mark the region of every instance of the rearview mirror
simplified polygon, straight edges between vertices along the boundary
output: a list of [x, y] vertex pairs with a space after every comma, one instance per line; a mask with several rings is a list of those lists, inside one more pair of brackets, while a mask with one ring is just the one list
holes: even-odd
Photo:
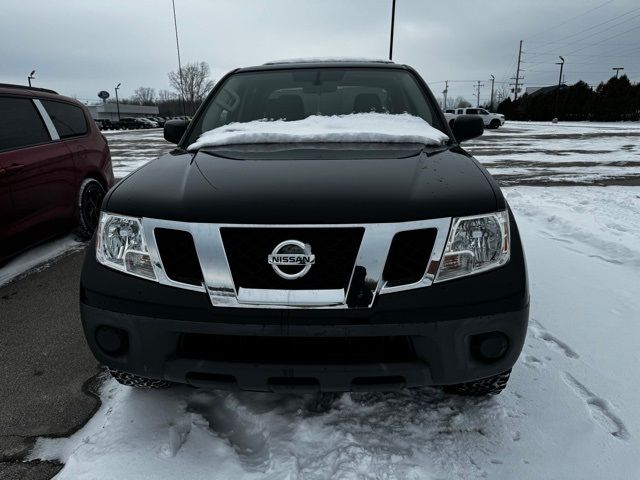
[[175, 144], [179, 143], [187, 128], [189, 121], [187, 120], [170, 120], [165, 123], [164, 128], [164, 137], [167, 141]]
[[452, 128], [455, 139], [459, 142], [461, 142], [481, 136], [484, 130], [484, 123], [482, 118], [474, 115], [461, 115], [456, 117]]

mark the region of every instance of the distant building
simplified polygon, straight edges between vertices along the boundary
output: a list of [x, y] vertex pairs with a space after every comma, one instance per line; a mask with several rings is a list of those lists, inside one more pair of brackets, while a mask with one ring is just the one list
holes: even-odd
[[[553, 86], [533, 87], [527, 87], [524, 94], [531, 96], [535, 96], [552, 92], [558, 89], [558, 85], [551, 85]], [[562, 84], [560, 87], [561, 90], [567, 88], [567, 84]]]
[[[157, 106], [145, 106], [129, 104], [120, 104], [119, 108], [120, 112], [120, 117], [139, 117], [156, 116], [159, 114], [159, 110]], [[103, 104], [87, 106], [91, 114], [94, 119], [118, 120], [118, 113], [117, 104], [113, 103], [107, 103]]]

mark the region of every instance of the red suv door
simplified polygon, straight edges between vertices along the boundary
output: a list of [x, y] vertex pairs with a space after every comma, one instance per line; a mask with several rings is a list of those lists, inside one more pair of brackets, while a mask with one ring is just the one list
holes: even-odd
[[75, 188], [74, 166], [72, 154], [62, 142], [54, 141], [38, 110], [38, 101], [30, 98], [15, 96], [0, 96], [0, 105], [0, 174], [5, 198], [8, 190], [12, 199], [11, 208], [2, 215], [2, 223], [0, 227], [0, 240], [12, 237], [14, 242], [21, 242], [20, 234], [30, 231], [31, 227], [58, 224], [62, 228], [67, 227], [69, 219], [73, 216]]

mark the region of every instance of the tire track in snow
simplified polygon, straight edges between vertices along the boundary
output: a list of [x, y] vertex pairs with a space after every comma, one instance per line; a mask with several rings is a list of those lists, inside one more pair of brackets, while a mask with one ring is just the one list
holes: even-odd
[[620, 417], [616, 415], [610, 402], [602, 397], [598, 397], [572, 375], [567, 372], [562, 372], [562, 379], [577, 395], [581, 399], [586, 403], [593, 419], [614, 437], [623, 440], [628, 440], [630, 437], [627, 427]]
[[529, 329], [534, 336], [534, 337], [547, 343], [562, 351], [566, 357], [573, 359], [577, 359], [580, 357], [578, 353], [573, 350], [570, 346], [547, 331], [537, 320], [531, 319], [530, 322]]

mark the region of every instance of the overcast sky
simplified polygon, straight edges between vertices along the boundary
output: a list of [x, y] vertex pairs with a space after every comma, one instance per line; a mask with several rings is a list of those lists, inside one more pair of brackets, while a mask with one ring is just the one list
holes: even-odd
[[[623, 66], [633, 81], [640, 81], [640, 2], [636, 0], [515, 0], [465, 1], [397, 0], [394, 60], [414, 66], [430, 84], [439, 98], [448, 78], [450, 98], [461, 95], [475, 103], [473, 80], [482, 80], [481, 101], [489, 97], [491, 73], [497, 81], [507, 83], [514, 74], [519, 40], [524, 39], [523, 53], [525, 85], [546, 85], [558, 82], [557, 54], [565, 56], [566, 83], [583, 79], [592, 85], [611, 76], [613, 66]], [[36, 69], [34, 84], [85, 100], [97, 101], [96, 92], [105, 89], [113, 95], [114, 86], [121, 82], [121, 96], [130, 96], [137, 87], [169, 88], [167, 75], [177, 64], [171, 0], [1, 0], [0, 7], [0, 82], [25, 84], [29, 71]], [[388, 51], [391, 0], [176, 0], [182, 62], [208, 61], [214, 80], [234, 67], [252, 65], [275, 59], [308, 56], [360, 56], [386, 58]]]

